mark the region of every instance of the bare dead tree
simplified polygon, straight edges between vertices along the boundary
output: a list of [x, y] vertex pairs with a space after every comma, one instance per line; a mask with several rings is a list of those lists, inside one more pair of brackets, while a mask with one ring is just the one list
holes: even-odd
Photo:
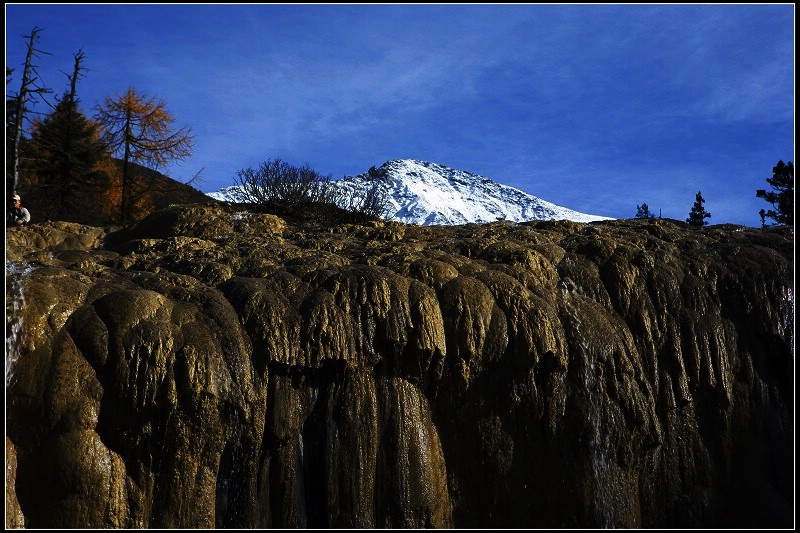
[[256, 169], [251, 167], [239, 170], [234, 180], [233, 200], [240, 203], [252, 204], [282, 215], [309, 217], [319, 220], [334, 221], [359, 220], [384, 217], [388, 211], [389, 203], [385, 186], [378, 180], [365, 189], [360, 189], [344, 186], [332, 180], [331, 175], [322, 175], [308, 166], [296, 167], [280, 159], [266, 160]]
[[391, 206], [388, 195], [380, 182], [375, 182], [366, 191], [363, 196], [357, 212], [364, 216], [374, 218], [384, 218], [388, 213]]
[[359, 218], [384, 218], [389, 212], [391, 206], [387, 192], [380, 181], [374, 181], [367, 187], [356, 187], [352, 186], [340, 187], [338, 196], [336, 202], [341, 208], [355, 215]]
[[9, 125], [13, 140], [12, 165], [13, 171], [10, 177], [7, 173], [6, 189], [10, 194], [14, 194], [19, 184], [20, 168], [20, 148], [27, 105], [36, 96], [52, 92], [51, 90], [39, 85], [38, 69], [33, 63], [33, 58], [43, 54], [49, 54], [36, 48], [36, 44], [41, 28], [34, 27], [29, 35], [24, 36], [28, 41], [28, 46], [21, 84], [20, 88], [14, 99], [14, 114]]
[[234, 194], [236, 201], [264, 206], [275, 205], [288, 209], [316, 203], [335, 203], [336, 193], [330, 176], [323, 176], [307, 165], [296, 167], [280, 159], [264, 161], [256, 170], [251, 167], [239, 170], [234, 180], [237, 190]]

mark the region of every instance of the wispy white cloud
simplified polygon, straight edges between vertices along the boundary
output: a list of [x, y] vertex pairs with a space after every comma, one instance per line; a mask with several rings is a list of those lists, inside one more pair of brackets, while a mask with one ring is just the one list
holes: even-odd
[[[33, 24], [46, 28], [41, 45], [55, 55], [42, 59], [42, 74], [51, 85], [64, 82], [73, 51], [86, 50], [88, 72], [79, 89], [86, 107], [129, 85], [164, 99], [179, 125], [190, 124], [197, 137], [194, 156], [178, 170], [206, 167], [207, 189], [228, 185], [236, 170], [276, 156], [310, 164], [336, 176], [356, 172], [395, 157], [426, 158], [493, 177], [570, 208], [612, 216], [626, 216], [637, 203], [674, 203], [680, 211], [701, 184], [719, 202], [729, 193], [751, 196], [744, 175], [794, 154], [794, 41], [793, 6], [721, 5], [437, 5], [193, 5], [28, 5], [7, 6], [7, 58], [22, 57], [23, 43], [14, 36], [29, 31]], [[716, 209], [744, 221], [753, 206], [738, 206], [734, 198]]]

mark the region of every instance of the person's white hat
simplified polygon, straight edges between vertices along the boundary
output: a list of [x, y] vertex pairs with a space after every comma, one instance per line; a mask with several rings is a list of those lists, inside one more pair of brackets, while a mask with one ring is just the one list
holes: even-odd
[[21, 201], [21, 197], [18, 195], [14, 195], [13, 198], [14, 201]]

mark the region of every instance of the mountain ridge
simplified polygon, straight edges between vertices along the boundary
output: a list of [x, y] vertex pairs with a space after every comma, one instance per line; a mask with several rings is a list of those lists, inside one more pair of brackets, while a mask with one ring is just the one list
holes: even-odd
[[[398, 221], [423, 225], [453, 225], [469, 223], [483, 223], [505, 220], [516, 222], [539, 220], [569, 220], [577, 222], [586, 222], [606, 220], [610, 218], [581, 213], [552, 203], [479, 174], [455, 169], [436, 163], [412, 159], [389, 160], [373, 172], [390, 184], [387, 192], [394, 211], [389, 218]], [[374, 178], [368, 172], [354, 177], [347, 177], [340, 181], [346, 187], [364, 190], [371, 185]]]
[[[570, 220], [576, 222], [589, 222], [614, 219], [607, 217], [583, 213], [563, 207], [484, 176], [470, 172], [451, 168], [441, 164], [413, 159], [394, 159], [356, 176], [348, 176], [334, 182], [350, 194], [362, 195], [378, 181], [383, 188], [390, 207], [386, 220], [423, 225], [458, 225], [470, 223], [484, 223], [506, 220], [517, 222], [545, 220]], [[206, 194], [218, 200], [229, 200], [237, 186], [222, 189]]]

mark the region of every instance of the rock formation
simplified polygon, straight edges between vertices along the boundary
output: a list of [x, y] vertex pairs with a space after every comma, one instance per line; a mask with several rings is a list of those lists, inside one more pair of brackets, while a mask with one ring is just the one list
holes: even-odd
[[793, 232], [789, 229], [718, 226], [696, 230], [670, 220], [634, 220], [593, 223], [547, 222], [430, 227], [374, 222], [362, 225], [297, 223], [228, 206], [172, 206], [118, 231], [66, 223], [46, 223], [7, 231], [6, 526], [32, 528], [487, 527], [793, 527], [794, 341]]

